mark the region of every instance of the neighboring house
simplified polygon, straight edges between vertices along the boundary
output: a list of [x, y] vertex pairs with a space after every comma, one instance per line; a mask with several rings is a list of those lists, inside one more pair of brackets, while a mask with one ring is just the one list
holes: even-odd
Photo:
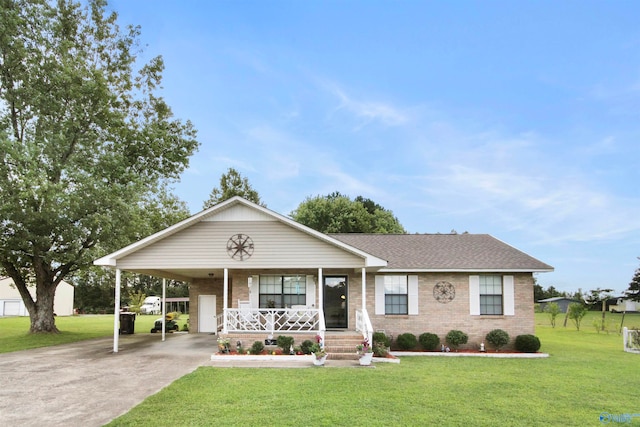
[[551, 297], [553, 298], [542, 299], [537, 301], [540, 305], [540, 311], [544, 311], [548, 303], [557, 303], [562, 313], [566, 313], [568, 308], [569, 304], [574, 303], [581, 303], [581, 301], [575, 299], [564, 297]]
[[613, 303], [608, 305], [610, 312], [619, 312], [617, 313], [626, 312], [634, 312], [639, 311], [640, 303], [631, 300], [624, 297], [618, 297], [612, 301]]
[[[0, 316], [29, 316], [29, 313], [12, 279], [8, 277], [0, 277]], [[73, 315], [74, 292], [75, 290], [74, 286], [66, 282], [62, 281], [56, 289], [56, 293], [54, 299], [54, 312], [56, 315], [63, 316]], [[29, 291], [33, 297], [35, 294], [35, 288], [30, 286]]]
[[344, 234], [326, 235], [242, 198], [234, 197], [155, 234], [97, 260], [95, 264], [117, 269], [116, 286], [120, 287], [118, 272], [122, 270], [190, 282], [190, 331], [258, 336], [304, 333], [324, 335], [328, 330], [356, 331], [369, 338], [372, 332], [382, 330], [393, 336], [408, 332], [418, 335], [424, 332], [437, 333], [442, 340], [451, 329], [459, 329], [469, 335], [469, 346], [478, 345], [489, 331], [500, 327], [512, 336], [534, 333], [533, 273], [554, 271], [552, 267], [486, 234]]

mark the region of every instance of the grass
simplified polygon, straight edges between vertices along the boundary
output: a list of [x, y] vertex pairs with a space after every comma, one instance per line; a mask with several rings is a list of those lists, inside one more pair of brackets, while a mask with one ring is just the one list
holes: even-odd
[[[28, 317], [14, 317], [0, 318], [0, 353], [11, 352], [21, 350], [62, 344], [97, 338], [113, 336], [114, 320], [114, 315], [85, 315], [81, 316], [61, 316], [56, 318], [56, 325], [61, 332], [57, 334], [29, 334], [30, 321]], [[135, 332], [149, 332], [155, 321], [162, 316], [154, 315], [147, 315], [143, 316], [136, 316], [135, 325]], [[182, 315], [178, 322], [181, 327], [189, 316]]]
[[[146, 399], [126, 414], [111, 422], [110, 426], [238, 425], [321, 426], [347, 425], [354, 426], [412, 425], [537, 426], [579, 426], [600, 425], [599, 416], [604, 412], [615, 414], [640, 414], [637, 397], [640, 393], [640, 355], [622, 352], [622, 338], [616, 333], [597, 333], [592, 324], [600, 313], [589, 313], [578, 332], [570, 322], [565, 329], [560, 318], [556, 328], [551, 328], [546, 314], [536, 314], [536, 334], [542, 342], [541, 350], [552, 355], [547, 359], [428, 358], [404, 357], [400, 365], [377, 363], [374, 368], [259, 369], [202, 367]], [[6, 351], [10, 341], [20, 341], [14, 348], [26, 344], [30, 348], [113, 334], [113, 316], [87, 316], [56, 319], [63, 333], [51, 336], [30, 336], [25, 333], [29, 324], [25, 318], [0, 319], [0, 351]], [[136, 331], [147, 331], [157, 316], [143, 316], [136, 319]], [[626, 315], [626, 326], [640, 326], [640, 314]], [[610, 326], [620, 321], [621, 315], [608, 315]], [[640, 415], [627, 424], [640, 426]]]
[[[543, 345], [540, 350], [551, 354], [549, 359], [512, 359], [413, 357], [402, 358], [401, 364], [376, 364], [374, 370], [365, 368], [257, 369], [203, 367], [180, 379], [112, 422], [110, 426], [230, 425], [329, 426], [341, 425], [360, 426], [412, 425], [537, 426], [561, 425], [566, 426], [600, 425], [599, 416], [604, 412], [615, 414], [640, 414], [640, 404], [637, 399], [640, 389], [639, 355], [622, 352], [622, 338], [616, 333], [597, 333], [591, 322], [600, 314], [590, 312], [579, 332], [572, 326], [551, 328], [545, 314], [536, 315], [537, 333]], [[627, 316], [626, 325], [640, 325], [640, 315]], [[631, 425], [640, 425], [640, 416], [633, 418]]]

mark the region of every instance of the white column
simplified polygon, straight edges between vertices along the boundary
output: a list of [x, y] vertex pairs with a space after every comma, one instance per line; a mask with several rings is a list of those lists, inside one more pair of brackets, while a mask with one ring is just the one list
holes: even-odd
[[323, 293], [324, 289], [323, 278], [323, 272], [322, 268], [318, 268], [318, 309], [321, 310], [322, 315], [323, 313]]
[[114, 354], [118, 352], [119, 336], [119, 315], [120, 311], [121, 279], [121, 270], [116, 268], [115, 298], [114, 313], [114, 329], [113, 350]]
[[162, 327], [162, 341], [165, 341], [166, 333], [166, 280], [164, 277], [162, 280], [162, 320], [163, 318]]
[[363, 266], [361, 273], [362, 279], [362, 306], [363, 314], [365, 310], [366, 312], [366, 270]]
[[228, 331], [227, 327], [228, 319], [228, 314], [227, 310], [228, 306], [228, 269], [226, 268], [224, 269], [223, 286], [223, 320], [224, 324], [223, 325], [223, 329], [222, 333], [227, 335]]

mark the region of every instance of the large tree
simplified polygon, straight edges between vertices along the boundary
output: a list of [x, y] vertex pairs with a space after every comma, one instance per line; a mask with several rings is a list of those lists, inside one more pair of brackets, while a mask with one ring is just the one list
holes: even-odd
[[[155, 57], [142, 67], [137, 65], [140, 27], [119, 28], [116, 13], [106, 13], [106, 0], [91, 0], [85, 7], [71, 0], [0, 0], [0, 169], [0, 219], [2, 226], [0, 238], [0, 273], [12, 278], [24, 301], [31, 318], [30, 332], [58, 332], [52, 310], [56, 286], [67, 276], [91, 264], [92, 260], [109, 250], [129, 243], [138, 237], [145, 218], [145, 206], [154, 199], [152, 195], [167, 182], [178, 179], [198, 145], [192, 124], [175, 119], [169, 107], [158, 93], [163, 67], [162, 57]], [[35, 299], [28, 293], [28, 286], [35, 286]]]
[[405, 233], [404, 229], [392, 212], [369, 200], [359, 196], [354, 200], [337, 192], [324, 196], [309, 197], [296, 208], [290, 215], [294, 220], [321, 232], [326, 233]]
[[229, 168], [227, 172], [221, 176], [219, 186], [213, 188], [208, 200], [205, 201], [203, 205], [203, 209], [206, 209], [219, 203], [235, 196], [240, 196], [246, 199], [262, 206], [266, 206], [260, 199], [258, 192], [252, 188], [247, 178], [242, 176], [238, 171], [233, 168]]

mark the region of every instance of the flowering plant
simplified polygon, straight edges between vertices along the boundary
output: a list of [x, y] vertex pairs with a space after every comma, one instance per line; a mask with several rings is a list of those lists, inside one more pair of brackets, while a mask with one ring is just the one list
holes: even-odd
[[218, 337], [217, 340], [218, 346], [220, 350], [227, 352], [229, 352], [229, 348], [230, 340], [229, 338], [222, 337]]
[[322, 338], [320, 335], [316, 335], [315, 340], [316, 341], [311, 347], [311, 351], [317, 359], [321, 359], [323, 357], [327, 355], [327, 354], [322, 343]]
[[362, 355], [366, 353], [372, 353], [373, 351], [368, 339], [364, 339], [361, 343], [357, 345], [356, 349], [358, 354]]

